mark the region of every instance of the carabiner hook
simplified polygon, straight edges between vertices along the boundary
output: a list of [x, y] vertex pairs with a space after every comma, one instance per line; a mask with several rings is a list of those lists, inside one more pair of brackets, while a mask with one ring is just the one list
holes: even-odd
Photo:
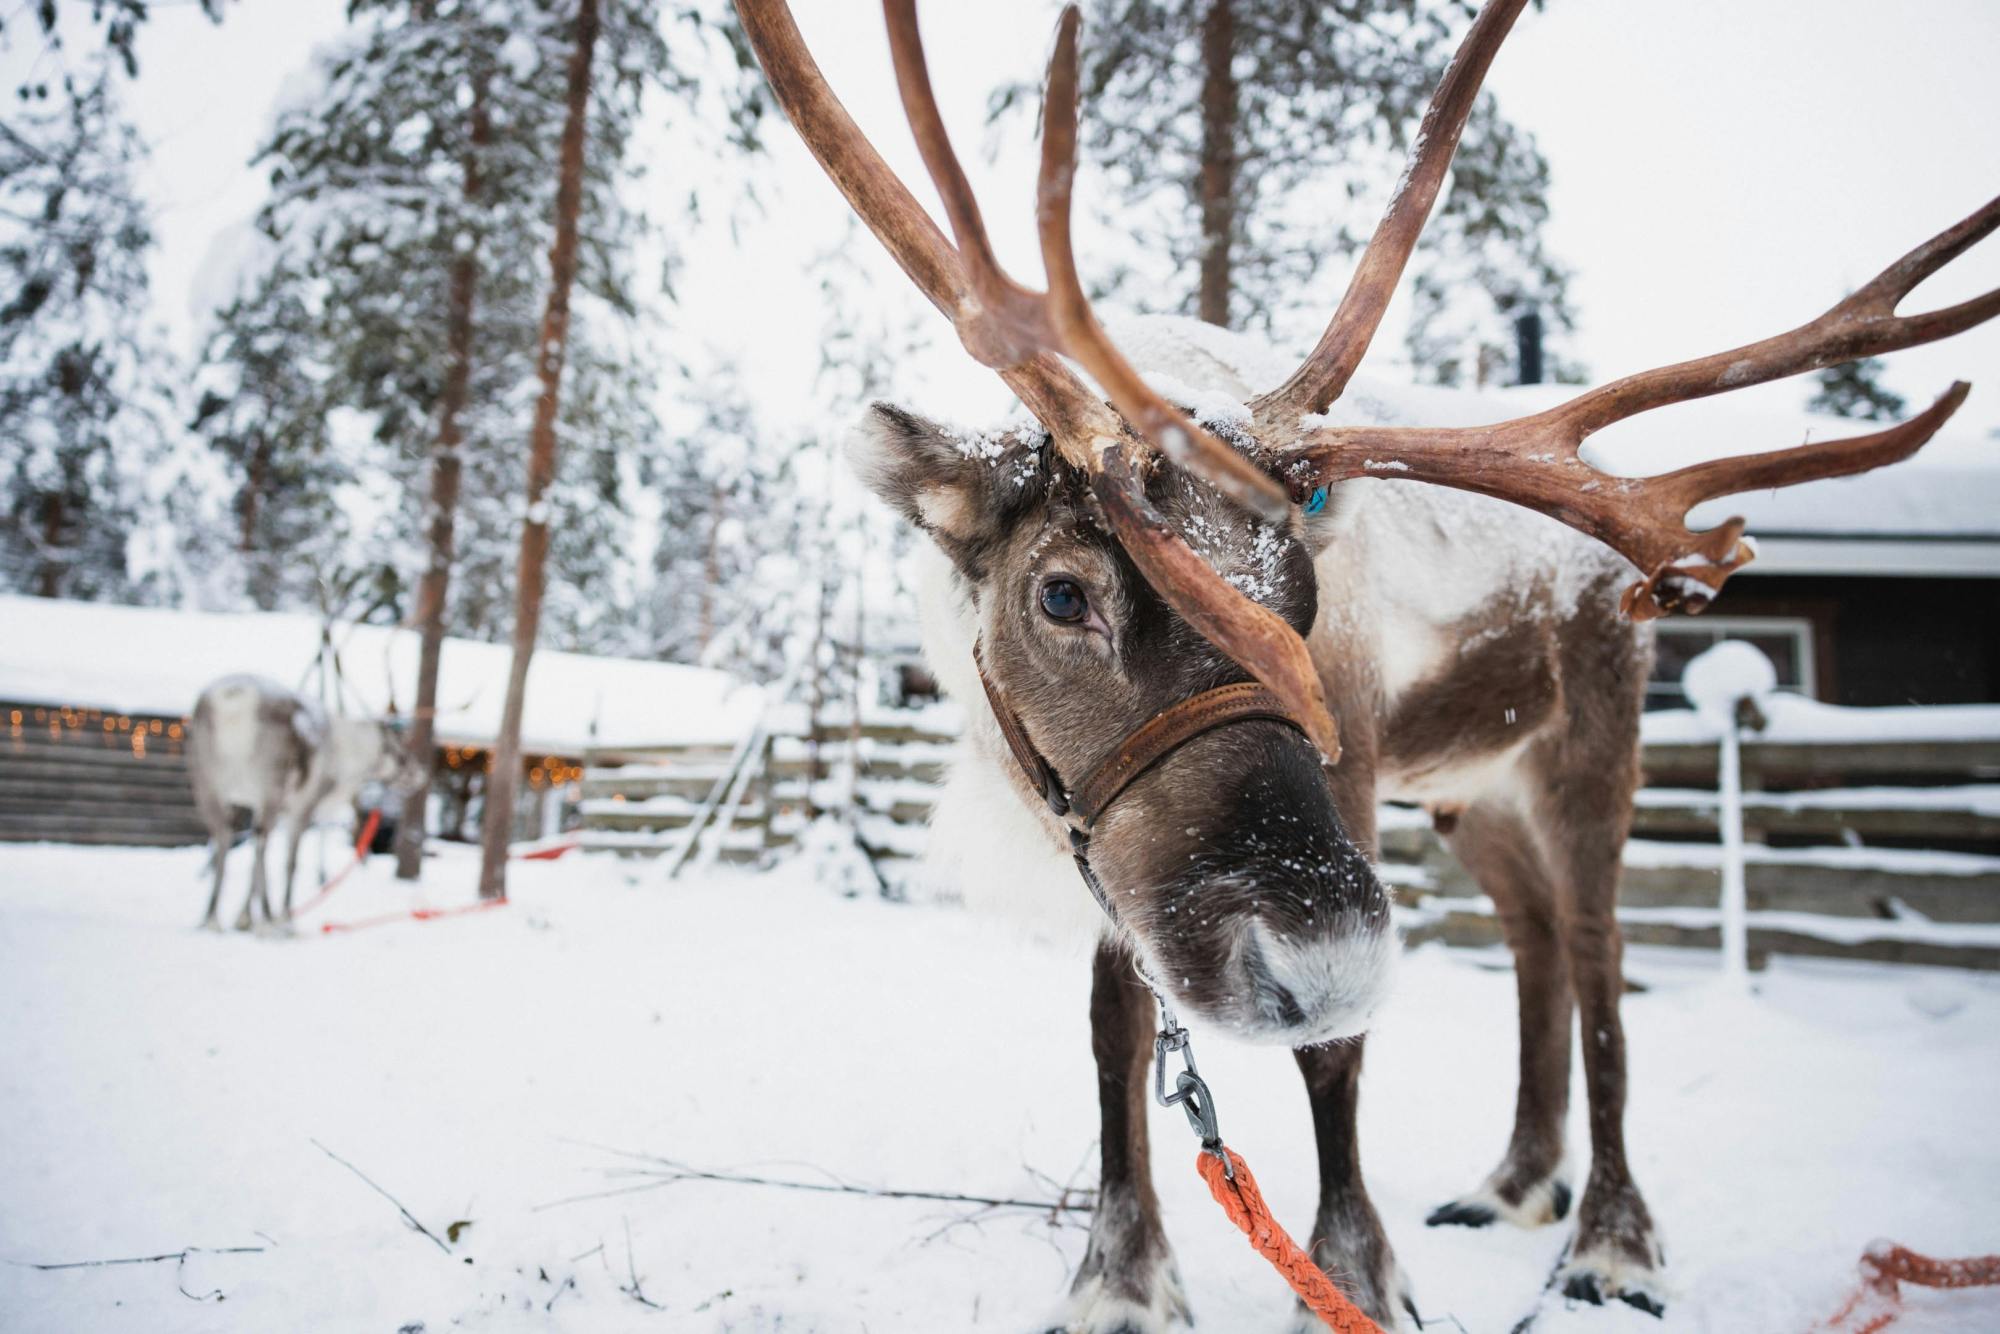
[[[1221, 1156], [1222, 1145], [1212, 1095], [1197, 1069], [1187, 1031], [1169, 1016], [1165, 1016], [1163, 1026], [1155, 1041], [1155, 1096], [1160, 1105], [1181, 1107], [1192, 1129], [1200, 1139], [1204, 1150]], [[1166, 1088], [1167, 1057], [1176, 1051], [1181, 1055], [1183, 1068], [1176, 1077], [1174, 1090], [1170, 1095]]]

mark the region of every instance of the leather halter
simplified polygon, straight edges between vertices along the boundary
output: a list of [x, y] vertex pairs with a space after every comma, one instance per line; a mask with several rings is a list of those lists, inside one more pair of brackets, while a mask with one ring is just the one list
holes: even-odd
[[1057, 771], [1033, 744], [1021, 720], [987, 672], [979, 648], [973, 652], [980, 680], [1001, 733], [1030, 786], [1039, 791], [1050, 810], [1068, 824], [1073, 855], [1083, 880], [1106, 913], [1116, 922], [1117, 913], [1086, 858], [1091, 831], [1107, 810], [1133, 782], [1180, 747], [1202, 735], [1225, 726], [1252, 720], [1275, 721], [1306, 735], [1275, 694], [1258, 682], [1241, 682], [1206, 690], [1166, 708], [1111, 748], [1074, 787], [1066, 787]]

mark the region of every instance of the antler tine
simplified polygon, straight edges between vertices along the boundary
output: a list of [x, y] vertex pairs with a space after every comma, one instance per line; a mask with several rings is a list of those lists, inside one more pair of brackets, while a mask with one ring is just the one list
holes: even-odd
[[[735, 0], [747, 36], [779, 105], [829, 178], [914, 284], [952, 323], [973, 356], [992, 366], [989, 319], [958, 255], [916, 199], [868, 141], [829, 86], [810, 53], [785, 0]], [[995, 369], [1033, 414], [1059, 438], [1087, 438], [1094, 433], [1117, 433], [1120, 423], [1071, 370], [1051, 355], [1036, 355]]]
[[[1065, 8], [1050, 69], [1050, 117], [1045, 124], [1038, 212], [1052, 293], [1038, 293], [1015, 281], [1001, 269], [991, 248], [975, 198], [947, 135], [929, 76], [913, 0], [883, 0], [901, 97], [926, 166], [942, 198], [973, 288], [987, 307], [988, 347], [1018, 356], [1038, 349], [1069, 355], [1089, 372], [1135, 430], [1175, 461], [1272, 522], [1283, 520], [1290, 504], [1282, 488], [1237, 452], [1180, 414], [1150, 389], [1117, 352], [1093, 316], [1079, 284], [1068, 239], [1069, 187], [1075, 164], [1076, 36], [1081, 17], [1074, 5]], [[1068, 86], [1066, 130], [1057, 131], [1054, 103], [1058, 81]], [[1074, 462], [1096, 471], [1078, 449], [1087, 442], [1072, 439], [1057, 442]]]
[[[1119, 354], [1096, 319], [1080, 282], [1071, 241], [1072, 192], [1077, 156], [1079, 10], [1070, 4], [1062, 14], [1046, 82], [1037, 211], [1051, 317], [1067, 349], [1089, 370], [1130, 423], [1174, 461], [1202, 473], [1221, 490], [1256, 510], [1260, 490], [1250, 482], [1270, 479], [1154, 393]], [[1341, 756], [1339, 732], [1306, 644], [1285, 620], [1228, 583], [1163, 521], [1147, 498], [1143, 479], [1125, 447], [1103, 449], [1093, 489], [1111, 527], [1147, 581], [1200, 634], [1277, 694], [1331, 767]], [[1227, 479], [1200, 466], [1204, 456], [1225, 466]]]
[[1584, 462], [1580, 445], [1595, 430], [1646, 411], [1937, 340], [2000, 316], [2000, 289], [1938, 311], [1899, 317], [1894, 308], [1917, 284], [2000, 226], [2000, 197], [1966, 219], [1908, 253], [1858, 291], [1806, 325], [1744, 347], [1622, 378], [1540, 413], [1485, 426], [1462, 428], [1319, 428], [1305, 433], [1298, 459], [1286, 467], [1291, 485], [1300, 492], [1343, 477], [1390, 475], [1477, 491], [1539, 510], [1604, 541], [1637, 566], [1643, 578], [1625, 596], [1626, 611], [1642, 620], [1674, 609], [1701, 610], [1732, 572], [1753, 558], [1739, 519], [1697, 535], [1684, 524], [1687, 510], [1705, 499], [1861, 472], [1907, 457], [1931, 438], [1963, 401], [1969, 387], [1959, 382], [1921, 415], [1875, 435], [1718, 460], [1647, 478], [1616, 478]]
[[1259, 425], [1280, 439], [1300, 431], [1300, 417], [1324, 412], [1340, 395], [1363, 359], [1426, 224], [1491, 62], [1527, 0], [1490, 0], [1477, 17], [1447, 69], [1426, 110], [1402, 176], [1332, 318], [1307, 359], [1284, 384], [1254, 399], [1250, 406]]
[[1792, 330], [1732, 350], [1627, 376], [1585, 394], [1554, 411], [1568, 416], [1579, 439], [1614, 422], [1663, 405], [1709, 396], [1949, 337], [2000, 315], [2000, 288], [1944, 309], [1911, 316], [1896, 316], [1895, 307], [1918, 284], [2000, 226], [2000, 197], [1995, 198], [1964, 220], [1908, 252], [1871, 281], [1815, 319]]
[[883, 0], [891, 53], [903, 106], [926, 167], [939, 192], [971, 285], [992, 316], [980, 324], [991, 337], [987, 350], [972, 349], [976, 357], [989, 366], [1009, 365], [1056, 346], [1057, 339], [1047, 320], [1045, 300], [1004, 273], [991, 247], [974, 193], [951, 144], [933, 93], [913, 0]]
[[1151, 389], [1118, 351], [1094, 315], [1078, 274], [1071, 237], [1072, 196], [1077, 157], [1079, 9], [1072, 3], [1062, 13], [1045, 88], [1042, 151], [1037, 193], [1037, 214], [1042, 254], [1050, 290], [1044, 302], [1061, 347], [1091, 374], [1128, 422], [1162, 453], [1272, 523], [1286, 520], [1290, 499], [1268, 474], [1194, 422]]

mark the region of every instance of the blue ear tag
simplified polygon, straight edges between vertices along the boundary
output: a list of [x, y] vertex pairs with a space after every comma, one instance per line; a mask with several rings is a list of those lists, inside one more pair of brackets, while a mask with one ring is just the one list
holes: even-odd
[[1328, 496], [1328, 488], [1325, 484], [1315, 489], [1305, 504], [1304, 513], [1308, 515], [1316, 515], [1323, 511], [1326, 505]]

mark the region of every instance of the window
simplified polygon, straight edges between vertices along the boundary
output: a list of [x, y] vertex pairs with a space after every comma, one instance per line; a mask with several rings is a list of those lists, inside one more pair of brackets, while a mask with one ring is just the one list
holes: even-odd
[[1658, 621], [1656, 660], [1646, 688], [1647, 709], [1688, 707], [1679, 679], [1689, 660], [1723, 640], [1745, 640], [1761, 651], [1774, 665], [1779, 689], [1812, 697], [1816, 695], [1812, 622], [1801, 617], [1699, 617]]

